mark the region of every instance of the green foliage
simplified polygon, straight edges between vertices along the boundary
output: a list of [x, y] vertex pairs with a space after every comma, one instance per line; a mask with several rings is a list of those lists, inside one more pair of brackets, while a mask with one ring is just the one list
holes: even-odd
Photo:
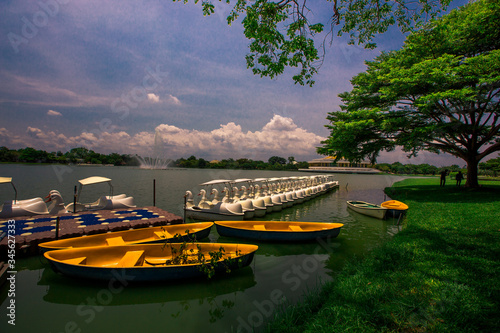
[[[308, 16], [310, 12], [305, 0], [286, 0], [275, 2], [264, 0], [237, 0], [227, 18], [228, 25], [237, 21], [241, 15], [245, 17], [241, 21], [244, 28], [244, 36], [251, 41], [249, 45], [249, 52], [246, 56], [247, 67], [252, 69], [254, 74], [273, 78], [284, 73], [287, 67], [298, 68], [298, 72], [292, 77], [295, 83], [312, 86], [315, 82], [312, 77], [317, 73], [321, 63], [314, 37], [324, 31], [324, 26], [329, 24], [332, 28], [323, 40], [338, 27], [337, 35], [347, 33], [351, 36], [350, 44], [359, 43], [368, 48], [374, 48], [373, 38], [378, 34], [386, 32], [390, 26], [397, 24], [404, 33], [420, 25], [426, 20], [434, 17], [449, 4], [450, 0], [421, 0], [417, 2], [407, 0], [399, 1], [361, 0], [338, 0], [334, 1], [326, 0], [325, 5], [332, 9], [331, 19], [326, 22], [310, 22]], [[202, 1], [202, 10], [204, 15], [209, 15], [215, 13], [215, 7], [211, 1]], [[172, 0], [176, 2], [188, 3], [188, 0]], [[230, 0], [218, 0], [230, 4]], [[200, 0], [194, 0], [195, 5]]]
[[[434, 175], [438, 172], [438, 168], [435, 166], [427, 164], [418, 164], [420, 165], [408, 164], [404, 165], [400, 162], [396, 162], [391, 164], [386, 163], [378, 164], [374, 167], [381, 171], [390, 173], [399, 174], [404, 174], [425, 175]], [[446, 168], [451, 169], [451, 166]]]
[[277, 156], [272, 156], [267, 163], [263, 161], [250, 159], [246, 158], [242, 158], [235, 160], [232, 158], [215, 161], [212, 163], [207, 161], [202, 158], [198, 159], [192, 155], [189, 159], [181, 158], [174, 162], [175, 166], [186, 168], [202, 168], [225, 169], [263, 170], [295, 170], [308, 168], [309, 166], [308, 162], [304, 161], [300, 162], [296, 162], [294, 157], [292, 156], [287, 159]]
[[483, 163], [481, 163], [480, 162], [479, 167], [484, 170], [491, 171], [492, 175], [496, 177], [500, 172], [500, 157], [496, 157], [498, 158], [491, 159]]
[[286, 159], [282, 157], [277, 156], [273, 156], [269, 158], [268, 163], [271, 165], [279, 164], [281, 165], [285, 165], [286, 163]]
[[186, 232], [186, 236], [182, 236], [179, 234], [174, 235], [172, 242], [165, 243], [164, 248], [168, 247], [172, 257], [161, 263], [156, 263], [146, 262], [152, 266], [189, 265], [195, 264], [199, 265], [199, 270], [204, 273], [207, 277], [209, 279], [213, 277], [217, 270], [223, 269], [227, 273], [231, 273], [231, 267], [233, 267], [235, 263], [240, 264], [242, 259], [236, 259], [241, 255], [241, 251], [237, 250], [234, 254], [226, 254], [224, 247], [220, 245], [219, 249], [208, 252], [208, 259], [205, 255], [200, 244], [196, 242], [196, 236], [190, 234], [189, 229]]
[[316, 151], [321, 154], [357, 161], [368, 157], [373, 163], [381, 151], [392, 151], [398, 145], [411, 156], [416, 156], [419, 151], [426, 150], [436, 153], [445, 152], [463, 159], [468, 165], [467, 186], [477, 187], [477, 168], [479, 161], [488, 155], [500, 149], [500, 5], [498, 0], [484, 0], [469, 4], [439, 19], [433, 21], [422, 29], [409, 35], [402, 50], [382, 54], [373, 61], [367, 63], [368, 69], [352, 79], [353, 90], [339, 95], [344, 103], [339, 111], [329, 113], [327, 117], [331, 134]]
[[30, 147], [17, 150], [10, 150], [6, 147], [0, 147], [0, 162], [7, 162], [14, 163], [18, 162], [23, 163], [58, 163], [62, 164], [75, 163], [102, 164], [125, 165], [138, 165], [138, 161], [135, 157], [128, 155], [121, 155], [116, 153], [112, 153], [108, 155], [97, 153], [84, 147], [74, 148], [64, 154], [60, 151], [56, 153], [55, 152], [49, 153], [42, 150], [36, 150]]

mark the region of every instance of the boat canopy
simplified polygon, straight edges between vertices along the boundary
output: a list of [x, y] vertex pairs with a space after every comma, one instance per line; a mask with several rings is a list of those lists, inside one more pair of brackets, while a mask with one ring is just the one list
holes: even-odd
[[80, 197], [80, 196], [83, 186], [96, 184], [103, 183], [107, 182], [109, 184], [110, 188], [110, 194], [112, 197], [113, 193], [113, 187], [111, 183], [111, 179], [104, 177], [97, 176], [93, 176], [83, 179], [79, 180], [80, 185], [78, 190], [77, 199], [77, 201]]
[[12, 177], [0, 177], [0, 184], [8, 183], [12, 183]]
[[240, 178], [242, 179], [237, 179], [233, 181], [234, 183], [247, 182], [251, 182], [254, 180], [246, 178]]
[[232, 182], [231, 180], [223, 179], [216, 179], [218, 180], [214, 180], [200, 184], [200, 186], [211, 185], [224, 183], [228, 183]]
[[88, 185], [100, 183], [105, 182], [110, 182], [111, 180], [111, 179], [103, 177], [97, 176], [92, 176], [94, 177], [90, 177], [83, 179], [79, 180], [79, 183], [82, 185]]
[[257, 178], [253, 180], [256, 182], [264, 182], [268, 181], [268, 178]]

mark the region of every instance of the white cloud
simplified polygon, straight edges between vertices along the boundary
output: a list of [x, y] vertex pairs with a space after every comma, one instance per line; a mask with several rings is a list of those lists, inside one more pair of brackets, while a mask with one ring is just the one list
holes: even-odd
[[60, 112], [52, 110], [48, 110], [47, 115], [52, 116], [62, 116], [62, 114]]
[[[131, 135], [123, 131], [110, 133], [106, 132], [94, 133], [84, 132], [76, 136], [68, 137], [63, 134], [52, 131], [44, 131], [38, 128], [28, 127], [27, 136], [23, 142], [28, 146], [34, 146], [48, 150], [68, 150], [75, 147], [84, 146], [97, 152], [104, 153], [116, 152], [121, 153], [137, 154], [144, 157], [153, 154], [168, 158], [187, 157], [191, 155], [208, 159], [237, 158], [248, 158], [256, 160], [266, 160], [271, 156], [275, 155], [287, 157], [292, 156], [299, 160], [309, 159], [316, 155], [315, 148], [323, 138], [298, 127], [291, 118], [276, 115], [259, 131], [244, 131], [241, 126], [233, 122], [221, 124], [219, 128], [209, 131], [183, 129], [172, 125], [162, 124], [156, 127], [154, 132], [141, 132]], [[0, 131], [0, 136], [7, 130]]]
[[[243, 158], [266, 161], [270, 157], [275, 155], [285, 157], [294, 156], [297, 161], [310, 160], [317, 157], [316, 148], [324, 138], [297, 126], [292, 118], [274, 115], [272, 119], [259, 130], [255, 131], [244, 131], [241, 125], [230, 122], [210, 131], [203, 131], [192, 129], [185, 129], [167, 124], [158, 125], [154, 131], [148, 132], [144, 131], [132, 135], [124, 131], [112, 132], [84, 132], [75, 136], [68, 136], [51, 130], [47, 131], [34, 127], [28, 127], [24, 135], [14, 133], [4, 128], [0, 128], [0, 146], [5, 146], [11, 149], [16, 148], [32, 147], [49, 151], [68, 151], [69, 149], [82, 146], [100, 153], [137, 154], [144, 157], [153, 156], [175, 159], [182, 157], [186, 158], [192, 155], [206, 159]], [[462, 166], [463, 162], [446, 154], [438, 155], [427, 152], [421, 152], [418, 157], [408, 160], [405, 153], [400, 150], [390, 153], [383, 152], [379, 158], [379, 163], [399, 161], [416, 164], [427, 163], [439, 166], [455, 164]]]
[[293, 131], [297, 129], [297, 125], [295, 124], [291, 118], [289, 118], [281, 116], [275, 114], [269, 123], [264, 126], [263, 130], [266, 131]]
[[193, 155], [208, 158], [237, 158], [244, 157], [254, 159], [266, 159], [273, 155], [286, 156], [294, 156], [300, 159], [306, 159], [315, 155], [315, 148], [324, 138], [300, 128], [289, 118], [276, 115], [259, 131], [243, 131], [241, 126], [231, 122], [227, 124], [221, 124], [220, 127], [209, 132], [181, 129], [174, 126], [164, 124], [157, 127], [156, 131], [161, 138], [165, 149], [174, 156], [185, 156]]
[[147, 94], [147, 96], [148, 100], [154, 103], [159, 103], [160, 101], [160, 100], [159, 96], [153, 93], [151, 93]]
[[170, 94], [169, 97], [169, 101], [174, 104], [177, 105], [181, 105], [181, 104], [180, 100], [176, 97]]

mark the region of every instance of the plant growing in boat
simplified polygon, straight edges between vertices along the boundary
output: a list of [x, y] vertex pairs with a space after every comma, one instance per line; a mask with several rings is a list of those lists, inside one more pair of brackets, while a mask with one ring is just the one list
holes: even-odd
[[[236, 259], [238, 264], [242, 263], [241, 259], [237, 257], [241, 255], [241, 250], [236, 250], [233, 257], [232, 253], [226, 254], [224, 247], [220, 245], [219, 249], [208, 252], [208, 260], [203, 252], [200, 244], [196, 243], [196, 235], [190, 236], [189, 230], [186, 230], [186, 235], [175, 234], [172, 243], [165, 243], [164, 248], [168, 246], [170, 250], [172, 257], [171, 259], [167, 259], [162, 263], [153, 263], [146, 261], [149, 264], [154, 266], [159, 265], [175, 265], [198, 264], [200, 271], [207, 275], [209, 279], [215, 274], [216, 268], [221, 267], [225, 269], [226, 273], [231, 273], [231, 266], [234, 264]], [[184, 239], [190, 239], [188, 241]]]

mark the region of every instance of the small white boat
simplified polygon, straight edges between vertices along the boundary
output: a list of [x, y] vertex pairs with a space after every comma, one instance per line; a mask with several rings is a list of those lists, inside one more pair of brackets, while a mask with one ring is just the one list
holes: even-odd
[[[136, 207], [133, 197], [127, 196], [124, 194], [117, 195], [113, 195], [113, 187], [111, 184], [111, 179], [97, 176], [94, 176], [79, 180], [79, 186], [78, 193], [76, 197], [76, 204], [72, 203], [65, 207], [68, 212], [72, 213], [81, 211], [104, 210], [135, 208]], [[83, 204], [78, 202], [83, 187], [89, 185], [99, 184], [102, 183], [107, 183], [110, 187], [110, 196], [101, 196], [97, 201], [90, 203]]]
[[369, 216], [380, 219], [384, 219], [387, 211], [387, 208], [382, 207], [382, 206], [362, 201], [347, 201], [347, 207], [361, 214]]
[[14, 185], [12, 181], [12, 177], [0, 177], [0, 184], [11, 184], [14, 190], [15, 194], [14, 200], [6, 201], [1, 205], [0, 214], [0, 218], [9, 218], [21, 216], [28, 216], [48, 214], [49, 212], [46, 204], [42, 198], [40, 197], [29, 199], [21, 200], [17, 200], [17, 190]]

